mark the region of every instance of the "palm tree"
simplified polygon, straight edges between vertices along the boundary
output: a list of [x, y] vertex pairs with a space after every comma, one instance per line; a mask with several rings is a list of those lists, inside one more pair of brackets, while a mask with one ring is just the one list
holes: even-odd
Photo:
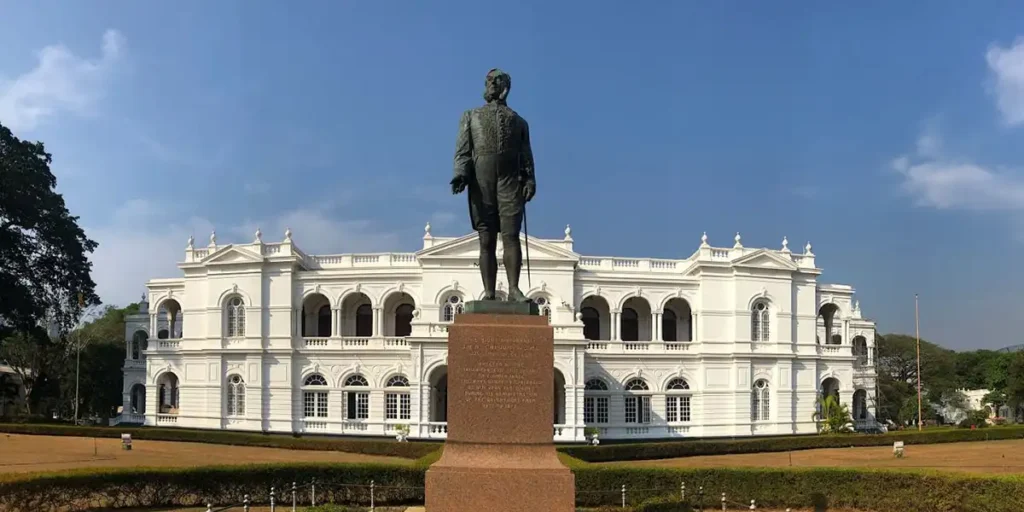
[[819, 428], [819, 433], [836, 433], [849, 432], [853, 431], [853, 423], [852, 418], [847, 406], [840, 403], [836, 396], [829, 394], [824, 396], [819, 396], [817, 403], [817, 410], [812, 416], [812, 421], [818, 422]]

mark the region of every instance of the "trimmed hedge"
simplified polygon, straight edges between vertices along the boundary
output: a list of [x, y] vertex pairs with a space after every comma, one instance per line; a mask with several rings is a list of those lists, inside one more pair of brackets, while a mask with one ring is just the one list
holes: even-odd
[[804, 450], [808, 449], [890, 445], [895, 441], [903, 441], [906, 445], [1016, 439], [1024, 439], [1024, 426], [1007, 426], [977, 430], [951, 429], [893, 432], [881, 435], [856, 434], [812, 435], [777, 437], [758, 437], [746, 439], [712, 440], [689, 440], [643, 443], [605, 444], [594, 446], [563, 446], [558, 449], [564, 453], [586, 462], [604, 462], [630, 460], [646, 460], [708, 455], [716, 455]]
[[219, 430], [205, 430], [150, 427], [101, 427], [43, 424], [0, 424], [0, 432], [13, 434], [118, 438], [124, 433], [132, 434], [132, 440], [145, 440], [206, 443], [228, 445], [279, 448], [301, 450], [332, 451], [400, 457], [410, 459], [418, 459], [438, 450], [443, 445], [432, 442], [410, 442], [400, 443], [394, 440], [307, 436], [303, 437], [280, 434], [269, 434]]
[[321, 503], [370, 504], [368, 484], [373, 480], [375, 487], [375, 501], [377, 505], [403, 505], [424, 503], [424, 468], [381, 464], [284, 464], [161, 469], [149, 468], [110, 470], [84, 470], [29, 474], [10, 474], [0, 476], [0, 510], [21, 512], [79, 510], [103, 508], [193, 506], [241, 504], [247, 493], [253, 504], [269, 504], [270, 487], [278, 489], [278, 502], [290, 503], [292, 482], [297, 482], [300, 487], [298, 494], [307, 503], [310, 489], [304, 486], [315, 478], [317, 501]]
[[[671, 469], [608, 467], [580, 465], [574, 468], [578, 507], [603, 507], [620, 505], [622, 485], [627, 487], [627, 504], [646, 512], [673, 512], [699, 505], [697, 488], [703, 486], [705, 507], [717, 506], [721, 491], [733, 502], [757, 501], [759, 507], [807, 507], [826, 502], [829, 507], [845, 507], [882, 512], [1017, 512], [1024, 509], [1024, 477], [990, 477], [934, 472], [817, 468], [805, 469]], [[130, 507], [228, 505], [241, 502], [245, 493], [250, 495], [253, 504], [267, 504], [271, 485], [286, 491], [278, 502], [290, 503], [291, 482], [299, 482], [302, 501], [308, 503], [309, 488], [301, 487], [315, 477], [318, 503], [369, 504], [368, 483], [375, 482], [375, 503], [380, 506], [424, 503], [425, 467], [372, 464], [303, 464], [158, 469], [94, 470], [32, 474], [0, 475], [0, 510], [31, 511], [81, 510], [90, 507]], [[686, 482], [688, 503], [678, 503], [681, 482]]]
[[[811, 507], [823, 503], [830, 507], [889, 512], [1007, 512], [1024, 510], [1024, 477], [976, 476], [966, 474], [908, 471], [862, 470], [831, 468], [797, 469], [714, 469], [692, 470], [617, 468], [590, 467], [576, 470], [577, 504], [581, 506], [595, 506], [621, 503], [621, 486], [626, 484], [628, 504], [646, 512], [662, 512], [689, 511], [698, 504], [697, 488], [704, 487], [704, 508], [719, 507], [721, 493], [726, 492], [728, 501], [743, 503], [755, 499], [759, 508]], [[678, 503], [681, 482], [687, 482], [687, 504]]]

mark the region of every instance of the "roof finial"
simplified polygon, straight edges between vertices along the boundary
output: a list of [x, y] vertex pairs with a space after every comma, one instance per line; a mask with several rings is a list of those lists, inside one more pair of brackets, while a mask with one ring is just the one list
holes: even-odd
[[788, 239], [785, 235], [782, 242], [782, 252], [786, 252], [787, 253], [791, 251], [788, 247]]
[[262, 243], [262, 234], [261, 230], [258, 226], [257, 229], [255, 233], [255, 243]]
[[194, 236], [190, 235], [188, 239], [187, 245], [187, 249], [191, 250], [194, 249]]
[[287, 242], [291, 242], [292, 240], [292, 232], [290, 228], [291, 227], [286, 227], [285, 234], [285, 241]]
[[565, 239], [567, 240], [571, 240], [571, 228], [569, 224], [567, 224], [565, 230], [564, 229]]
[[739, 232], [737, 232], [734, 238], [735, 241], [734, 248], [741, 248], [743, 247], [741, 241], [741, 236]]
[[809, 255], [813, 256], [811, 243], [808, 241], [805, 247], [805, 255]]
[[708, 237], [706, 233], [707, 232], [703, 232], [701, 239], [701, 246], [704, 247], [708, 246]]
[[210, 246], [216, 246], [216, 233], [215, 229], [211, 231], [210, 240]]
[[425, 225], [424, 229], [425, 233], [425, 237], [433, 236], [431, 234], [431, 225], [429, 221]]

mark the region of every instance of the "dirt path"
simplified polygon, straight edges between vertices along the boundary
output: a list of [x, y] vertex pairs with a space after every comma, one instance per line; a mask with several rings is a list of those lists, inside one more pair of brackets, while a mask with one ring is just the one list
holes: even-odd
[[399, 464], [411, 464], [407, 459], [329, 451], [315, 451], [178, 442], [135, 440], [131, 451], [122, 450], [120, 439], [99, 439], [76, 437], [0, 434], [0, 473], [45, 471], [91, 467], [131, 467], [142, 466], [165, 467], [183, 467], [208, 465], [286, 462], [377, 462]]
[[1024, 473], [1024, 440], [1005, 440], [924, 445], [913, 445], [905, 447], [905, 457], [901, 459], [894, 458], [891, 446], [823, 449], [787, 452], [688, 457], [658, 460], [620, 461], [601, 464], [652, 467], [859, 467], [898, 469], [933, 469], [964, 472], [1005, 474]]

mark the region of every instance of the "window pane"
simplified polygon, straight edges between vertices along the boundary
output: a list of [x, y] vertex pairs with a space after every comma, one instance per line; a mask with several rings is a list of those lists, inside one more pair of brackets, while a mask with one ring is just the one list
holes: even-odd
[[680, 421], [689, 422], [691, 418], [690, 415], [691, 410], [690, 407], [690, 396], [680, 397], [679, 406], [679, 411]]
[[399, 419], [407, 420], [411, 418], [411, 399], [410, 395], [406, 394], [402, 394], [400, 397], [400, 412]]
[[304, 417], [313, 417], [315, 414], [315, 400], [316, 398], [314, 392], [304, 392]]
[[356, 401], [357, 403], [357, 419], [367, 419], [369, 410], [369, 393], [358, 393]]
[[597, 414], [596, 423], [608, 423], [609, 419], [609, 407], [608, 405], [609, 401], [608, 397], [597, 397]]
[[624, 419], [626, 423], [637, 423], [637, 397], [625, 397], [625, 412]]
[[595, 397], [584, 397], [584, 423], [595, 423]]
[[390, 393], [386, 395], [386, 419], [398, 419], [398, 395]]
[[317, 392], [317, 417], [325, 418], [328, 417], [328, 392]]
[[673, 422], [678, 421], [677, 412], [677, 407], [678, 397], [672, 396], [667, 396], [666, 399], [666, 420], [669, 422]]

